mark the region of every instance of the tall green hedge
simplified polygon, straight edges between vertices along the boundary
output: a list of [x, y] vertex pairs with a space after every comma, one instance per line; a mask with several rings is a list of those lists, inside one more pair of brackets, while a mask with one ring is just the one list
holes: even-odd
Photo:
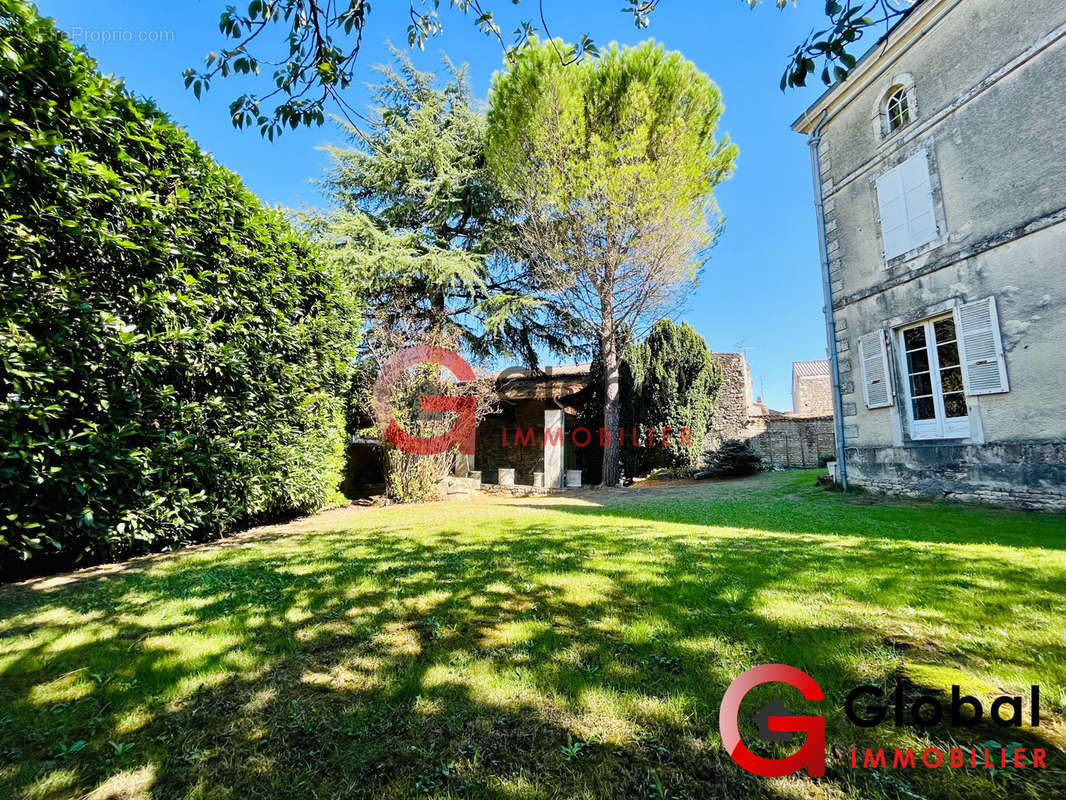
[[265, 209], [234, 174], [219, 166], [149, 102], [134, 98], [29, 7], [16, 0], [0, 0], [0, 562], [3, 572], [106, 559], [211, 537], [248, 520], [318, 508], [335, 494], [343, 459], [343, 402], [356, 324], [351, 295], [306, 239], [276, 212]]

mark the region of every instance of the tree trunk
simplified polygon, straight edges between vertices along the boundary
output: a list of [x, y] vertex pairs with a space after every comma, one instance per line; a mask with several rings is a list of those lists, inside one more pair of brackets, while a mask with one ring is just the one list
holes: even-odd
[[613, 319], [606, 318], [601, 333], [601, 349], [604, 378], [604, 412], [603, 427], [607, 430], [608, 441], [603, 448], [602, 481], [605, 486], [617, 486], [620, 478], [619, 413], [620, 402], [619, 393], [619, 363]]

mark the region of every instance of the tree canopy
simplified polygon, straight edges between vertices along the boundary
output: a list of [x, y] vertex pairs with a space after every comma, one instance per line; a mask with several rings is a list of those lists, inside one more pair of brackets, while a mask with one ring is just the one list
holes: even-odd
[[484, 155], [486, 127], [485, 114], [472, 103], [465, 71], [445, 59], [445, 79], [416, 69], [407, 55], [394, 50], [394, 63], [375, 67], [381, 81], [371, 86], [375, 106], [366, 124], [345, 126], [348, 144], [328, 148], [333, 162], [322, 185], [329, 210], [307, 218], [330, 257], [353, 277], [364, 300], [364, 350], [380, 352], [385, 358], [402, 347], [428, 343], [462, 348], [477, 359], [502, 354], [535, 365], [538, 350], [566, 350], [566, 326], [548, 325], [541, 304], [531, 297], [526, 265], [508, 255], [509, 219], [504, 200], [487, 168]]
[[490, 95], [487, 158], [516, 213], [516, 233], [542, 295], [549, 298], [549, 306], [571, 308], [586, 344], [603, 359], [605, 404], [604, 427], [612, 434], [604, 452], [603, 481], [611, 486], [618, 480], [618, 332], [623, 329], [639, 331], [671, 310], [694, 281], [721, 222], [713, 198], [713, 188], [731, 173], [738, 149], [716, 131], [723, 108], [719, 88], [690, 62], [651, 41], [636, 47], [610, 47], [600, 58], [565, 67], [555, 55], [563, 43], [532, 41], [494, 81]]
[[[344, 93], [352, 85], [371, 12], [369, 0], [252, 0], [245, 6], [228, 5], [220, 16], [219, 28], [225, 45], [206, 55], [204, 67], [185, 69], [185, 83], [198, 97], [218, 79], [233, 75], [256, 76], [264, 66], [273, 67], [271, 87], [266, 93], [244, 92], [230, 103], [230, 115], [235, 128], [255, 127], [271, 140], [287, 128], [323, 124], [327, 109], [334, 106], [351, 121], [360, 114], [346, 100]], [[805, 85], [807, 77], [821, 68], [821, 79], [826, 85], [845, 80], [856, 63], [855, 46], [870, 31], [899, 19], [916, 0], [826, 0], [826, 28], [811, 33], [788, 57], [780, 89]], [[409, 0], [407, 42], [422, 49], [429, 39], [445, 32], [440, 10], [443, 4], [470, 18], [483, 33], [497, 40], [509, 60], [537, 34], [553, 40], [542, 2], [538, 4], [537, 26], [532, 19], [524, 19], [506, 36], [498, 23], [490, 0]], [[586, 32], [576, 44], [560, 47], [554, 52], [562, 65], [600, 54], [594, 39]], [[662, 0], [625, 0], [621, 11], [631, 15], [637, 28], [647, 28]], [[268, 32], [276, 32], [283, 56], [277, 60], [268, 41]], [[755, 9], [763, 0], [739, 0]], [[790, 0], [773, 0], [780, 10], [790, 4]]]

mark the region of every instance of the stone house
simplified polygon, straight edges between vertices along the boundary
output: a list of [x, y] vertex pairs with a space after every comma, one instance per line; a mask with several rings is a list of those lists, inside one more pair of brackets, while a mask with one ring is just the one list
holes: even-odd
[[792, 400], [793, 399], [793, 414], [816, 415], [832, 415], [833, 411], [832, 390], [830, 376], [830, 366], [828, 360], [804, 361], [793, 362]]
[[831, 359], [836, 361], [846, 477], [853, 483], [883, 491], [958, 497], [1033, 508], [1066, 508], [1066, 313], [1066, 4], [1061, 0], [1031, 0], [1022, 7], [999, 0], [920, 0], [860, 61], [846, 81], [831, 88], [794, 123], [794, 130], [810, 137]]
[[[534, 473], [542, 473], [545, 488], [563, 487], [565, 469], [578, 469], [576, 452], [570, 436], [577, 416], [589, 398], [590, 363], [545, 367], [542, 373], [520, 368], [510, 368], [494, 374], [500, 405], [499, 412], [486, 417], [479, 423], [476, 434], [474, 469], [480, 471], [485, 484], [498, 484], [500, 469], [514, 469], [514, 484], [529, 486], [534, 485]], [[533, 442], [522, 436], [531, 430], [535, 433]], [[558, 432], [558, 437], [546, 436], [545, 432]]]

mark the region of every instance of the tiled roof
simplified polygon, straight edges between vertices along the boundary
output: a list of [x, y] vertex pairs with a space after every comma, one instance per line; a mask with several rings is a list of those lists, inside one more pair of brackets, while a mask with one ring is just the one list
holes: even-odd
[[550, 380], [554, 378], [589, 376], [591, 363], [583, 363], [579, 364], [571, 364], [548, 366], [543, 367], [541, 373], [526, 368], [512, 367], [492, 373], [488, 377], [512, 380]]
[[793, 373], [794, 377], [815, 377], [828, 376], [830, 373], [828, 360], [819, 360], [817, 361], [801, 361], [793, 362]]

